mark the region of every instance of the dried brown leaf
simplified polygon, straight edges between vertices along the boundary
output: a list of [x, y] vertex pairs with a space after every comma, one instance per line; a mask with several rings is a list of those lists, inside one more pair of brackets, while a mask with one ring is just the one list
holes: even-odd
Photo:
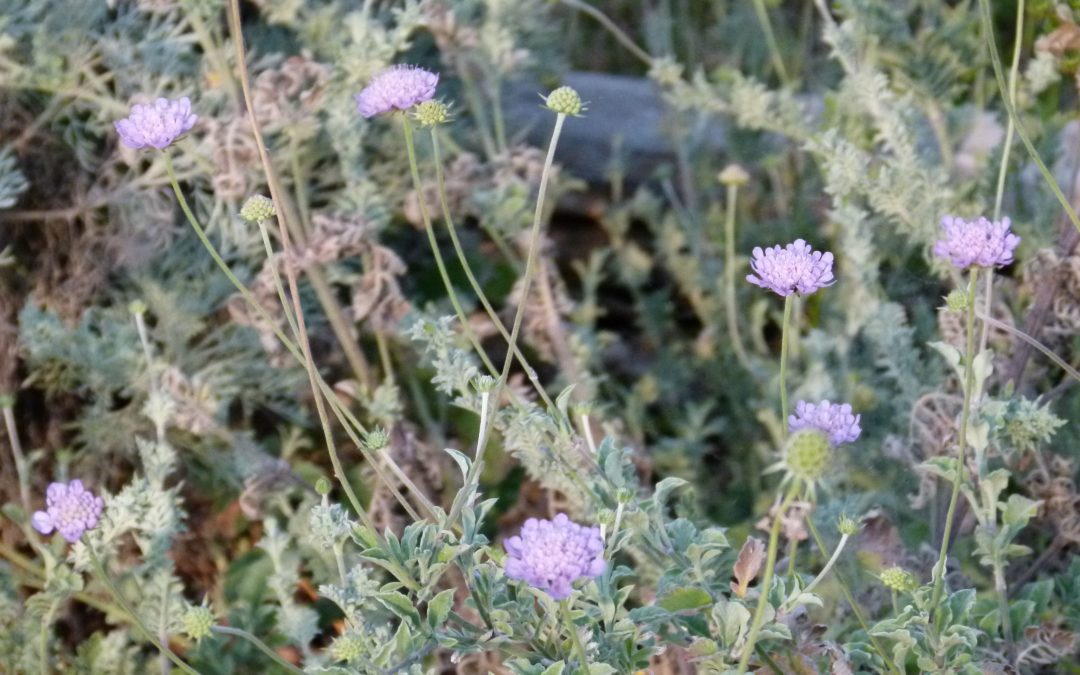
[[765, 553], [765, 546], [762, 540], [751, 536], [747, 538], [740, 551], [736, 562], [733, 568], [733, 573], [737, 582], [731, 582], [731, 590], [740, 598], [744, 597], [749, 585], [758, 574], [764, 561]]

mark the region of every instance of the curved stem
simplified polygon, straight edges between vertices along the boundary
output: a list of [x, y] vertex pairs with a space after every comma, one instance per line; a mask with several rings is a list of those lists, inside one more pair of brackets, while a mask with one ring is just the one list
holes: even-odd
[[1062, 191], [1053, 175], [1040, 157], [1020, 119], [1012, 100], [1007, 94], [1008, 89], [996, 44], [989, 0], [980, 0], [983, 29], [996, 79], [1008, 114], [1029, 155], [1038, 167], [1046, 182], [1068, 216], [1075, 228], [1080, 232], [1080, 217]]
[[586, 653], [582, 644], [572, 617], [569, 600], [561, 600], [560, 606], [562, 617], [567, 629], [570, 633], [575, 653], [582, 666], [582, 673], [588, 673], [588, 662]]
[[[522, 288], [509, 340], [509, 348], [505, 357], [503, 367], [492, 396], [492, 404], [496, 411], [508, 378], [534, 272], [536, 254], [539, 244], [544, 202], [554, 156], [566, 115], [558, 113], [549, 145], [541, 177], [531, 231]], [[490, 434], [484, 431], [482, 444], [478, 448], [476, 459], [470, 468], [465, 484], [471, 484], [480, 474], [483, 462], [483, 457]], [[460, 509], [459, 502], [455, 502], [448, 520], [449, 526], [453, 526], [457, 513]]]
[[794, 295], [788, 295], [785, 300], [782, 328], [779, 382], [780, 386], [781, 414], [781, 433], [783, 438], [787, 437], [788, 421], [788, 413], [786, 379], [786, 372], [790, 339], [789, 334], [791, 327], [791, 318]]
[[[849, 585], [840, 570], [836, 570], [836, 577], [842, 593], [852, 610], [860, 626], [870, 641], [873, 648], [882, 659], [890, 673], [894, 675], [903, 675], [893, 662], [885, 649], [871, 632], [869, 624], [859, 605], [856, 601]], [[821, 536], [813, 522], [812, 518], [808, 515], [805, 522], [806, 522], [813, 538], [822, 555], [827, 554], [827, 549]]]
[[282, 658], [279, 654], [250, 632], [234, 627], [218, 625], [211, 626], [211, 632], [218, 634], [238, 637], [248, 641], [274, 661], [276, 663], [290, 672], [298, 675], [302, 675], [306, 672]]
[[[800, 593], [809, 593], [829, 574], [839, 558], [849, 538], [849, 535], [842, 535], [839, 543], [826, 564], [818, 574]], [[794, 604], [785, 603], [784, 609], [789, 609]]]
[[798, 493], [799, 481], [794, 479], [773, 518], [767, 550], [766, 564], [760, 587], [759, 597], [746, 643], [744, 646], [737, 671], [739, 675], [746, 673], [756, 642], [764, 621], [765, 609], [769, 602], [769, 596], [777, 553], [780, 528], [786, 511]]
[[749, 372], [751, 368], [740, 334], [737, 315], [735, 269], [735, 247], [736, 211], [738, 191], [738, 184], [731, 183], [727, 185], [727, 199], [725, 221], [725, 238], [724, 245], [725, 267], [724, 273], [725, 285], [725, 304], [728, 332], [732, 348], [738, 361], [743, 368]]
[[444, 220], [459, 262], [475, 294], [495, 327], [506, 341], [536, 390], [548, 407], [555, 407], [541, 383], [535, 370], [528, 362], [516, 344], [511, 345], [509, 333], [488, 299], [474, 273], [462, 246], [449, 207], [445, 187], [445, 178], [441, 160], [439, 143], [436, 127], [431, 127], [433, 159], [435, 165], [438, 193]]
[[1001, 619], [1001, 628], [1006, 648], [1006, 653], [1011, 665], [1016, 663], [1016, 654], [1009, 611], [1008, 588], [1004, 573], [1004, 563], [999, 560], [994, 562], [993, 569], [995, 587]]
[[754, 8], [763, 32], [773, 65], [777, 75], [781, 82], [785, 87], [791, 83], [779, 49], [779, 46], [774, 33], [764, 0], [753, 0]]
[[200, 675], [198, 672], [181, 659], [151, 633], [124, 598], [112, 580], [108, 575], [90, 543], [84, 541], [87, 550], [93, 567], [100, 579], [106, 586], [117, 602], [146, 640], [152, 644], [174, 664], [188, 675]]
[[411, 123], [405, 113], [398, 114], [401, 119], [412, 180], [417, 196], [420, 211], [429, 243], [443, 284], [463, 331], [472, 347], [487, 369], [493, 376], [497, 374], [494, 364], [490, 360], [471, 327], [448, 273], [434, 230], [426, 204], [425, 193], [419, 174]]
[[933, 592], [930, 607], [936, 607], [942, 596], [948, 551], [952, 527], [963, 477], [967, 437], [967, 430], [970, 414], [974, 376], [973, 361], [975, 357], [974, 315], [979, 267], [972, 267], [970, 273], [966, 325], [966, 347], [965, 351], [963, 404], [958, 435], [958, 446], [953, 487], [943, 533], [938, 562], [935, 567]]
[[613, 36], [615, 40], [648, 67], [652, 65], [653, 59], [645, 50], [640, 47], [617, 25], [601, 11], [580, 0], [559, 0], [562, 4], [588, 15], [595, 20]]

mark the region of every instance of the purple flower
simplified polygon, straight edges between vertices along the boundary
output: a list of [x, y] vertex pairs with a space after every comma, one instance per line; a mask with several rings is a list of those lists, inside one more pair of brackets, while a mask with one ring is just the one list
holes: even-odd
[[746, 277], [747, 281], [758, 286], [772, 291], [781, 296], [787, 297], [794, 292], [804, 295], [809, 295], [821, 288], [831, 285], [835, 281], [832, 273], [833, 255], [829, 252], [813, 251], [811, 246], [801, 238], [783, 248], [776, 246], [764, 250], [760, 247], [754, 247], [751, 266], [754, 273]]
[[1009, 265], [1013, 260], [1013, 253], [1020, 241], [1020, 237], [1010, 232], [1011, 221], [1007, 217], [999, 221], [992, 222], [983, 217], [975, 221], [966, 221], [961, 218], [952, 216], [945, 216], [941, 219], [945, 237], [935, 243], [933, 251], [936, 256], [948, 259], [956, 268], [965, 269], [973, 266], [990, 267]]
[[366, 118], [395, 110], [408, 110], [419, 103], [432, 99], [439, 79], [439, 75], [419, 67], [410, 65], [397, 65], [383, 71], [374, 77], [368, 86], [355, 96], [359, 112]]
[[56, 530], [69, 542], [73, 543], [80, 539], [83, 533], [97, 525], [104, 506], [103, 500], [84, 488], [83, 483], [77, 479], [67, 484], [56, 482], [49, 484], [46, 495], [46, 511], [36, 511], [32, 517], [32, 526], [42, 534], [47, 535]]
[[179, 137], [192, 129], [198, 118], [191, 110], [191, 102], [187, 97], [174, 101], [159, 97], [153, 104], [145, 105], [136, 104], [132, 108], [130, 116], [113, 123], [123, 143], [130, 148], [137, 149], [151, 147], [162, 149], [170, 145]]
[[820, 430], [828, 436], [831, 444], [836, 445], [854, 442], [861, 434], [860, 420], [862, 415], [854, 415], [850, 404], [834, 404], [827, 400], [815, 404], [800, 400], [796, 406], [794, 414], [788, 417], [789, 429], [791, 433], [810, 428]]
[[562, 600], [570, 596], [572, 582], [580, 578], [594, 578], [602, 574], [606, 566], [603, 556], [604, 544], [598, 528], [581, 526], [573, 522], [561, 512], [552, 520], [539, 520], [531, 518], [524, 523], [520, 535], [508, 538], [504, 545], [508, 554], [505, 564], [505, 573], [508, 578], [524, 581], [548, 594], [556, 600]]

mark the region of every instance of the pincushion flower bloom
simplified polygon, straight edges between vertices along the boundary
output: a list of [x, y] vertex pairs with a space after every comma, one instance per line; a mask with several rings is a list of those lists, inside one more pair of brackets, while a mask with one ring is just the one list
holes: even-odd
[[408, 110], [418, 104], [432, 99], [439, 79], [439, 75], [422, 68], [410, 65], [396, 65], [376, 75], [367, 87], [355, 96], [358, 110], [366, 119], [395, 110]]
[[751, 267], [754, 273], [746, 276], [747, 281], [784, 297], [796, 292], [802, 295], [809, 295], [824, 287], [831, 285], [835, 281], [832, 269], [834, 255], [830, 252], [813, 251], [811, 246], [801, 238], [783, 248], [777, 245], [763, 250], [761, 247], [754, 247]]
[[178, 138], [192, 129], [199, 117], [191, 112], [191, 102], [186, 96], [176, 101], [160, 98], [148, 105], [137, 104], [133, 106], [129, 117], [116, 121], [114, 125], [124, 144], [132, 149], [153, 148], [162, 149], [170, 145]]
[[603, 555], [604, 547], [599, 528], [582, 526], [572, 522], [565, 514], [561, 513], [551, 520], [530, 518], [525, 522], [519, 535], [508, 538], [504, 545], [508, 555], [505, 564], [506, 577], [525, 582], [547, 593], [557, 601], [570, 597], [573, 581], [582, 578], [595, 578], [604, 572], [606, 565]]
[[860, 421], [862, 415], [854, 415], [850, 403], [838, 404], [825, 400], [815, 404], [800, 400], [796, 405], [795, 413], [788, 417], [789, 430], [793, 433], [803, 429], [818, 429], [827, 435], [831, 444], [835, 446], [845, 443], [851, 443], [858, 439], [861, 433]]
[[76, 479], [68, 483], [55, 482], [49, 485], [46, 494], [46, 511], [36, 511], [32, 517], [32, 525], [39, 533], [47, 535], [57, 530], [69, 542], [73, 543], [79, 540], [83, 533], [97, 525], [104, 507], [104, 501], [85, 488], [80, 480]]
[[974, 266], [987, 268], [1008, 265], [1013, 261], [1013, 254], [1021, 238], [1010, 231], [1011, 221], [1007, 217], [999, 221], [990, 221], [984, 217], [970, 222], [954, 216], [944, 216], [941, 222], [945, 237], [935, 243], [933, 251], [936, 256], [947, 259], [958, 269], [966, 269]]

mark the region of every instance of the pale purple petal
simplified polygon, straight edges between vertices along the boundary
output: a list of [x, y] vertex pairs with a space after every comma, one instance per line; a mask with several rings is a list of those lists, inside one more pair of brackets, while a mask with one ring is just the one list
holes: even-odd
[[137, 149], [152, 147], [162, 149], [170, 145], [178, 138], [192, 129], [199, 118], [191, 112], [191, 104], [187, 96], [175, 101], [159, 98], [151, 105], [136, 104], [132, 108], [129, 117], [116, 121], [114, 125], [124, 144], [130, 148]]
[[525, 582], [547, 593], [553, 598], [559, 600], [569, 597], [574, 581], [584, 578], [594, 578], [602, 574], [607, 565], [603, 557], [604, 546], [598, 528], [582, 526], [571, 521], [566, 514], [560, 513], [551, 520], [528, 519], [523, 525], [519, 536], [508, 538], [504, 544], [508, 554], [504, 569], [507, 577]]
[[799, 401], [793, 414], [788, 417], [789, 429], [792, 433], [800, 430], [810, 428], [819, 430], [826, 434], [833, 445], [855, 442], [861, 434], [861, 415], [855, 415], [850, 404], [834, 404], [826, 399], [817, 404]]
[[46, 535], [50, 534], [53, 531], [54, 527], [52, 519], [47, 512], [42, 511], [38, 511], [33, 514], [31, 521], [33, 527], [40, 533]]
[[85, 488], [80, 480], [76, 479], [67, 484], [55, 482], [48, 486], [46, 496], [46, 510], [34, 512], [31, 522], [34, 528], [42, 534], [49, 534], [54, 530], [58, 531], [68, 542], [74, 542], [81, 538], [84, 532], [97, 526], [104, 507], [104, 500]]
[[408, 65], [396, 65], [376, 75], [367, 87], [355, 96], [358, 110], [366, 119], [380, 114], [397, 110], [408, 110], [420, 103], [432, 99], [439, 79], [439, 75], [419, 67]]
[[753, 274], [747, 275], [746, 281], [785, 297], [795, 293], [809, 295], [824, 287], [831, 285], [835, 280], [833, 274], [833, 253], [816, 251], [801, 238], [785, 247], [775, 246], [764, 250], [760, 247], [755, 247], [752, 252], [751, 267]]
[[1013, 262], [1013, 254], [1020, 241], [1019, 237], [1010, 231], [1011, 223], [1009, 218], [991, 222], [984, 217], [971, 221], [952, 216], [944, 216], [941, 221], [944, 237], [936, 242], [933, 248], [935, 256], [949, 260], [951, 264], [960, 269], [975, 267], [991, 268], [1007, 265]]

